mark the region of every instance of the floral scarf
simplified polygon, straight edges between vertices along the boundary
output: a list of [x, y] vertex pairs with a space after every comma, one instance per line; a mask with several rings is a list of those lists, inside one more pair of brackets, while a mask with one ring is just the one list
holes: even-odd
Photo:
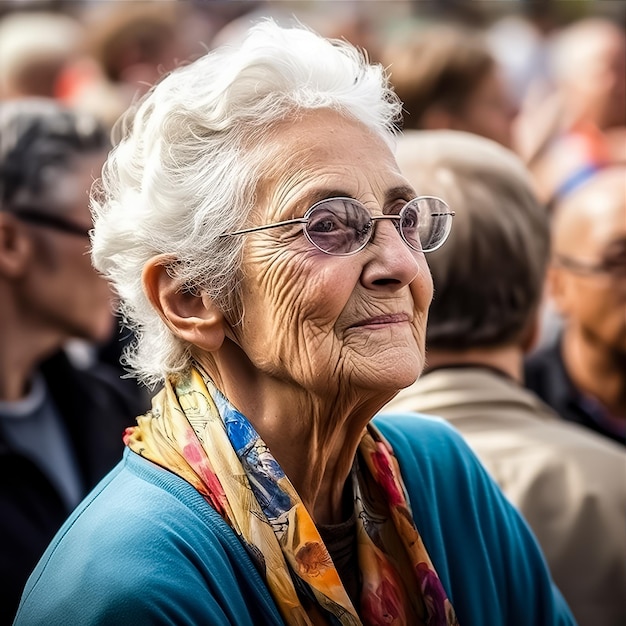
[[138, 426], [128, 429], [123, 441], [135, 452], [180, 476], [196, 488], [234, 530], [260, 570], [287, 625], [307, 625], [324, 621], [329, 624], [354, 626], [383, 624], [445, 626], [458, 624], [453, 610], [412, 519], [396, 459], [390, 446], [372, 425], [365, 430], [351, 474], [357, 529], [357, 551], [362, 584], [358, 612], [352, 604], [313, 521], [287, 477], [248, 420], [223, 396], [203, 371], [193, 368], [182, 374], [170, 377], [162, 391], [154, 397], [151, 411], [137, 419]]

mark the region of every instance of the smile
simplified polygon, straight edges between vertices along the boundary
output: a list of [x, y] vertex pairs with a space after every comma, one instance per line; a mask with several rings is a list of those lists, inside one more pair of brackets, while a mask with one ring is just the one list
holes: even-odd
[[361, 321], [350, 326], [350, 328], [377, 326], [385, 326], [410, 322], [409, 314], [403, 313], [397, 313], [395, 314], [390, 314], [378, 316]]

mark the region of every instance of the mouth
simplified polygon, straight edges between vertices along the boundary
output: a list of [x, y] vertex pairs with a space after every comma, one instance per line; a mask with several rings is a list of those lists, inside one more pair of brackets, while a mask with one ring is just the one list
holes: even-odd
[[411, 321], [409, 315], [405, 313], [396, 313], [394, 314], [390, 314], [382, 315], [362, 320], [350, 326], [349, 328], [376, 327], [383, 327], [391, 325], [408, 323]]

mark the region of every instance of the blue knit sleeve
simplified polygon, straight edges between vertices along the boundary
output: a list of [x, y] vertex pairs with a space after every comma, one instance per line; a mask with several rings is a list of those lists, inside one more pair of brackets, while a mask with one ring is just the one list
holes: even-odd
[[127, 449], [124, 461], [95, 489], [59, 531], [27, 583], [14, 626], [195, 626], [209, 624], [213, 626], [285, 626], [266, 587], [240, 542], [221, 518], [192, 486], [170, 472], [157, 467]]

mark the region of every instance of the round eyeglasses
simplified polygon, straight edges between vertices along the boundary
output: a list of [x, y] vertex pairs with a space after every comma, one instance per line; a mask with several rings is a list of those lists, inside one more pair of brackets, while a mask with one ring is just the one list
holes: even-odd
[[413, 250], [421, 252], [430, 252], [439, 248], [446, 240], [450, 232], [454, 214], [442, 199], [432, 196], [420, 196], [406, 203], [398, 213], [372, 216], [366, 207], [357, 200], [346, 197], [337, 197], [325, 199], [311, 206], [302, 217], [235, 231], [223, 234], [222, 237], [241, 235], [268, 229], [301, 223], [306, 237], [313, 246], [325, 253], [331, 255], [344, 256], [356, 253], [363, 249], [373, 237], [375, 220], [392, 220], [404, 242]]

